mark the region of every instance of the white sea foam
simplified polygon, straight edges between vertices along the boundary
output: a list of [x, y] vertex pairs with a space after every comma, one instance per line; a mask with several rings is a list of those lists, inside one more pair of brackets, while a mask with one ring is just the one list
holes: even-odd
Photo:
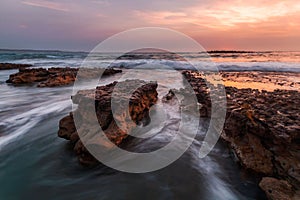
[[[159, 60], [137, 60], [133, 61], [129, 60], [123, 61], [123, 60], [113, 62], [112, 66], [122, 67], [127, 68], [137, 68], [142, 65], [144, 66], [148, 64], [151, 67], [155, 67], [155, 63], [160, 66], [164, 65], [168, 68], [172, 67], [173, 69], [180, 70], [191, 69], [189, 70], [198, 69], [210, 71], [212, 68], [213, 70], [215, 65], [220, 71], [268, 71], [291, 72], [300, 72], [300, 63], [276, 62], [211, 62], [199, 61], [185, 62], [181, 61]], [[104, 68], [109, 61], [101, 63]]]
[[0, 137], [0, 150], [6, 145], [14, 141], [18, 138], [26, 133], [33, 127], [42, 120], [49, 114], [54, 113], [58, 113], [62, 111], [67, 108], [70, 104], [70, 100], [63, 100], [65, 101], [55, 102], [48, 102], [43, 104], [45, 105], [40, 105], [37, 107], [23, 113], [18, 114], [14, 116], [9, 117], [0, 122], [0, 126], [11, 127], [17, 127], [17, 128], [13, 130], [10, 134]]

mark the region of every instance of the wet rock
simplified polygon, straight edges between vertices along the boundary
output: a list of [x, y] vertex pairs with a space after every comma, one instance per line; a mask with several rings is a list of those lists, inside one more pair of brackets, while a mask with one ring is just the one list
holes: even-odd
[[296, 81], [300, 79], [300, 73], [290, 72], [267, 72], [253, 71], [251, 72], [221, 72], [220, 74], [222, 77], [223, 81], [227, 81], [237, 83], [242, 83], [242, 84], [246, 82], [251, 84], [255, 83], [259, 83], [262, 86], [260, 83], [263, 83], [269, 87], [275, 88], [278, 87], [282, 89], [300, 89], [300, 83]]
[[254, 171], [258, 173], [272, 175], [273, 173], [272, 153], [268, 150], [262, 145], [260, 139], [256, 136], [251, 134], [247, 134], [242, 137], [231, 138], [223, 135], [222, 138], [229, 142], [236, 155], [239, 159], [241, 163], [242, 166], [246, 169]]
[[[68, 85], [74, 83], [77, 77], [78, 72], [78, 68], [68, 68], [70, 67], [62, 68], [57, 68], [53, 67], [48, 69], [42, 68], [38, 68], [26, 69], [20, 68], [18, 73], [12, 74], [6, 82], [15, 85], [29, 84], [38, 83], [37, 86], [40, 87], [54, 87]], [[81, 69], [80, 74], [80, 79], [98, 78], [101, 73], [103, 76], [113, 75], [113, 74], [122, 72], [122, 70], [118, 70], [111, 68], [105, 69], [91, 69], [85, 68], [87, 69]]]
[[[87, 165], [92, 165], [97, 163], [97, 161], [88, 151], [85, 146], [86, 145], [100, 145], [106, 148], [112, 148], [116, 145], [120, 145], [128, 136], [128, 132], [141, 123], [144, 118], [147, 117], [151, 106], [157, 102], [157, 82], [146, 82], [138, 80], [128, 80], [120, 82], [114, 82], [105, 86], [100, 86], [95, 89], [78, 91], [78, 93], [72, 97], [73, 103], [78, 104], [77, 110], [60, 120], [59, 127], [58, 136], [71, 141], [74, 146], [74, 150], [78, 157], [80, 163]], [[101, 128], [110, 142], [106, 140], [100, 135]], [[113, 117], [112, 97], [116, 104]], [[85, 138], [85, 144], [83, 142], [79, 137], [78, 132], [80, 136]], [[131, 89], [135, 86], [135, 90]]]
[[41, 82], [36, 86], [40, 87], [54, 87], [66, 85], [70, 84], [74, 82], [76, 78], [76, 76], [78, 69], [74, 68], [50, 68], [49, 70], [48, 68], [49, 74], [49, 75], [45, 81]]
[[[300, 187], [300, 132], [299, 128], [300, 116], [300, 94], [298, 91], [288, 90], [260, 91], [256, 89], [239, 89], [232, 87], [225, 87], [227, 103], [227, 111], [223, 132], [220, 137], [228, 143], [230, 147], [236, 155], [243, 167], [262, 176], [273, 176], [277, 178], [285, 180], [299, 191]], [[191, 85], [195, 92], [199, 101], [207, 112], [207, 117], [210, 117], [212, 104], [210, 89], [218, 86], [208, 87], [204, 85], [207, 82], [204, 76], [198, 72], [184, 71], [183, 74]], [[254, 78], [259, 75], [253, 74]], [[241, 74], [237, 73], [237, 77]]]
[[10, 75], [9, 79], [5, 82], [10, 83], [11, 83], [15, 85], [26, 84], [34, 83], [43, 81], [47, 80], [50, 73], [49, 72], [47, 69], [39, 68], [30, 69], [26, 69], [20, 68], [18, 73]]
[[27, 64], [22, 64], [6, 63], [0, 63], [0, 70], [4, 70], [17, 69], [30, 67], [33, 65]]
[[279, 180], [275, 178], [269, 177], [264, 177], [259, 184], [259, 185], [264, 192], [265, 190], [266, 196], [267, 194], [268, 199], [273, 200], [292, 200], [294, 195], [294, 192], [292, 188], [292, 185], [287, 182], [288, 181], [283, 180]]
[[73, 114], [71, 112], [70, 115], [67, 116], [60, 120], [59, 125], [59, 127], [58, 136], [65, 139], [70, 140], [73, 133], [76, 132], [76, 129], [73, 118]]
[[105, 76], [114, 75], [112, 74], [120, 73], [123, 71], [119, 69], [110, 68], [106, 68], [108, 69], [105, 69], [102, 75]]

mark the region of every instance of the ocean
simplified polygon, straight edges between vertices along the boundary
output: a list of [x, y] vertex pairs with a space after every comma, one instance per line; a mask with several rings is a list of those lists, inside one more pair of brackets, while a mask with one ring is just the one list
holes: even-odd
[[194, 66], [204, 66], [208, 68], [214, 65], [220, 70], [225, 71], [249, 71], [253, 70], [264, 71], [277, 71], [300, 72], [300, 52], [290, 51], [265, 51], [259, 52], [249, 51], [209, 51], [208, 54], [205, 52], [192, 53], [186, 52], [177, 53], [189, 62], [174, 60], [173, 54], [155, 53], [133, 53], [128, 55], [124, 55], [115, 60], [117, 53], [92, 53], [91, 55], [87, 52], [70, 52], [56, 51], [10, 50], [0, 50], [0, 63], [7, 62], [15, 63], [32, 64], [36, 67], [80, 67], [83, 61], [89, 55], [89, 63], [98, 65], [100, 67], [108, 67], [113, 62], [114, 66], [128, 68], [134, 67], [145, 64], [162, 64], [177, 69], [191, 69], [191, 64]]
[[[32, 199], [56, 200], [81, 199], [188, 199], [214, 200], [218, 199], [235, 200], [265, 199], [264, 193], [257, 186], [257, 178], [244, 172], [234, 160], [233, 156], [224, 144], [219, 142], [208, 156], [202, 159], [198, 158], [198, 151], [208, 126], [208, 121], [203, 119], [200, 124], [196, 139], [187, 151], [176, 161], [167, 167], [157, 171], [140, 174], [132, 174], [117, 171], [102, 165], [90, 168], [81, 166], [67, 141], [57, 136], [59, 120], [73, 110], [70, 97], [73, 93], [73, 86], [68, 86], [53, 88], [39, 88], [31, 86], [23, 86], [15, 87], [5, 83], [10, 74], [17, 72], [17, 70], [1, 70], [0, 75], [0, 87], [1, 91], [0, 104], [0, 199], [7, 200]], [[153, 68], [159, 63], [175, 69], [190, 69], [191, 63], [195, 66], [204, 66], [208, 68], [212, 65], [216, 66], [219, 70], [230, 71], [239, 71], [252, 70], [261, 71], [300, 72], [300, 52], [230, 52], [217, 51], [209, 53], [210, 57], [208, 61], [205, 53], [181, 53], [188, 62], [174, 59], [174, 55], [164, 55], [160, 53], [137, 53], [120, 57], [115, 61], [115, 55], [111, 53], [90, 55], [90, 64], [96, 64], [101, 67], [108, 67], [113, 61], [113, 66], [129, 70], [145, 64]], [[89, 53], [83, 52], [8, 50], [0, 50], [0, 63], [14, 63], [31, 64], [35, 67], [80, 67]], [[169, 109], [170, 118], [166, 122], [164, 130], [158, 130], [155, 136], [142, 144], [130, 143], [133, 149], [146, 151], [154, 146], [160, 146], [173, 135], [171, 126], [176, 118], [176, 111]], [[181, 79], [177, 79], [174, 74], [170, 73], [161, 77], [159, 92], [160, 97], [167, 93], [170, 87], [181, 88]], [[99, 86], [124, 78], [122, 74], [100, 79]], [[146, 80], [154, 77], [150, 74], [142, 74]]]

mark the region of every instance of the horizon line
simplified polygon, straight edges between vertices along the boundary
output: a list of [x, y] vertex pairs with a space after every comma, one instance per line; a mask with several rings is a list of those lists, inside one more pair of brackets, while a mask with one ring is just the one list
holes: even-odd
[[[246, 50], [228, 49], [213, 49], [215, 50], [200, 51], [196, 52], [196, 50], [195, 53], [207, 52], [208, 53], [246, 53], [265, 52], [263, 53], [270, 52], [300, 52], [300, 50]], [[34, 51], [53, 52], [60, 52], [79, 53], [91, 53], [91, 52], [83, 50], [72, 50], [54, 49], [40, 49], [22, 48], [18, 49], [12, 48], [0, 48], [0, 51]], [[159, 53], [159, 51], [140, 51], [138, 52], [134, 52], [137, 53]], [[188, 53], [195, 52], [193, 51], [184, 51], [180, 52], [179, 51], [175, 52], [167, 52], [170, 53]], [[105, 53], [125, 53], [123, 52], [102, 52]]]

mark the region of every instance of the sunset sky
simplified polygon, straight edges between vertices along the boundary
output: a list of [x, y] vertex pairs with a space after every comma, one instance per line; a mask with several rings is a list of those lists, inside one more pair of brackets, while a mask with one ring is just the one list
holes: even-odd
[[196, 40], [207, 50], [223, 49], [246, 50], [300, 50], [300, 0], [253, 0], [249, 1], [235, 0], [118, 0], [1, 0], [0, 13], [0, 48], [21, 49], [25, 48], [36, 49], [89, 50], [106, 38], [121, 31], [129, 29], [150, 26], [171, 28], [186, 34]]

